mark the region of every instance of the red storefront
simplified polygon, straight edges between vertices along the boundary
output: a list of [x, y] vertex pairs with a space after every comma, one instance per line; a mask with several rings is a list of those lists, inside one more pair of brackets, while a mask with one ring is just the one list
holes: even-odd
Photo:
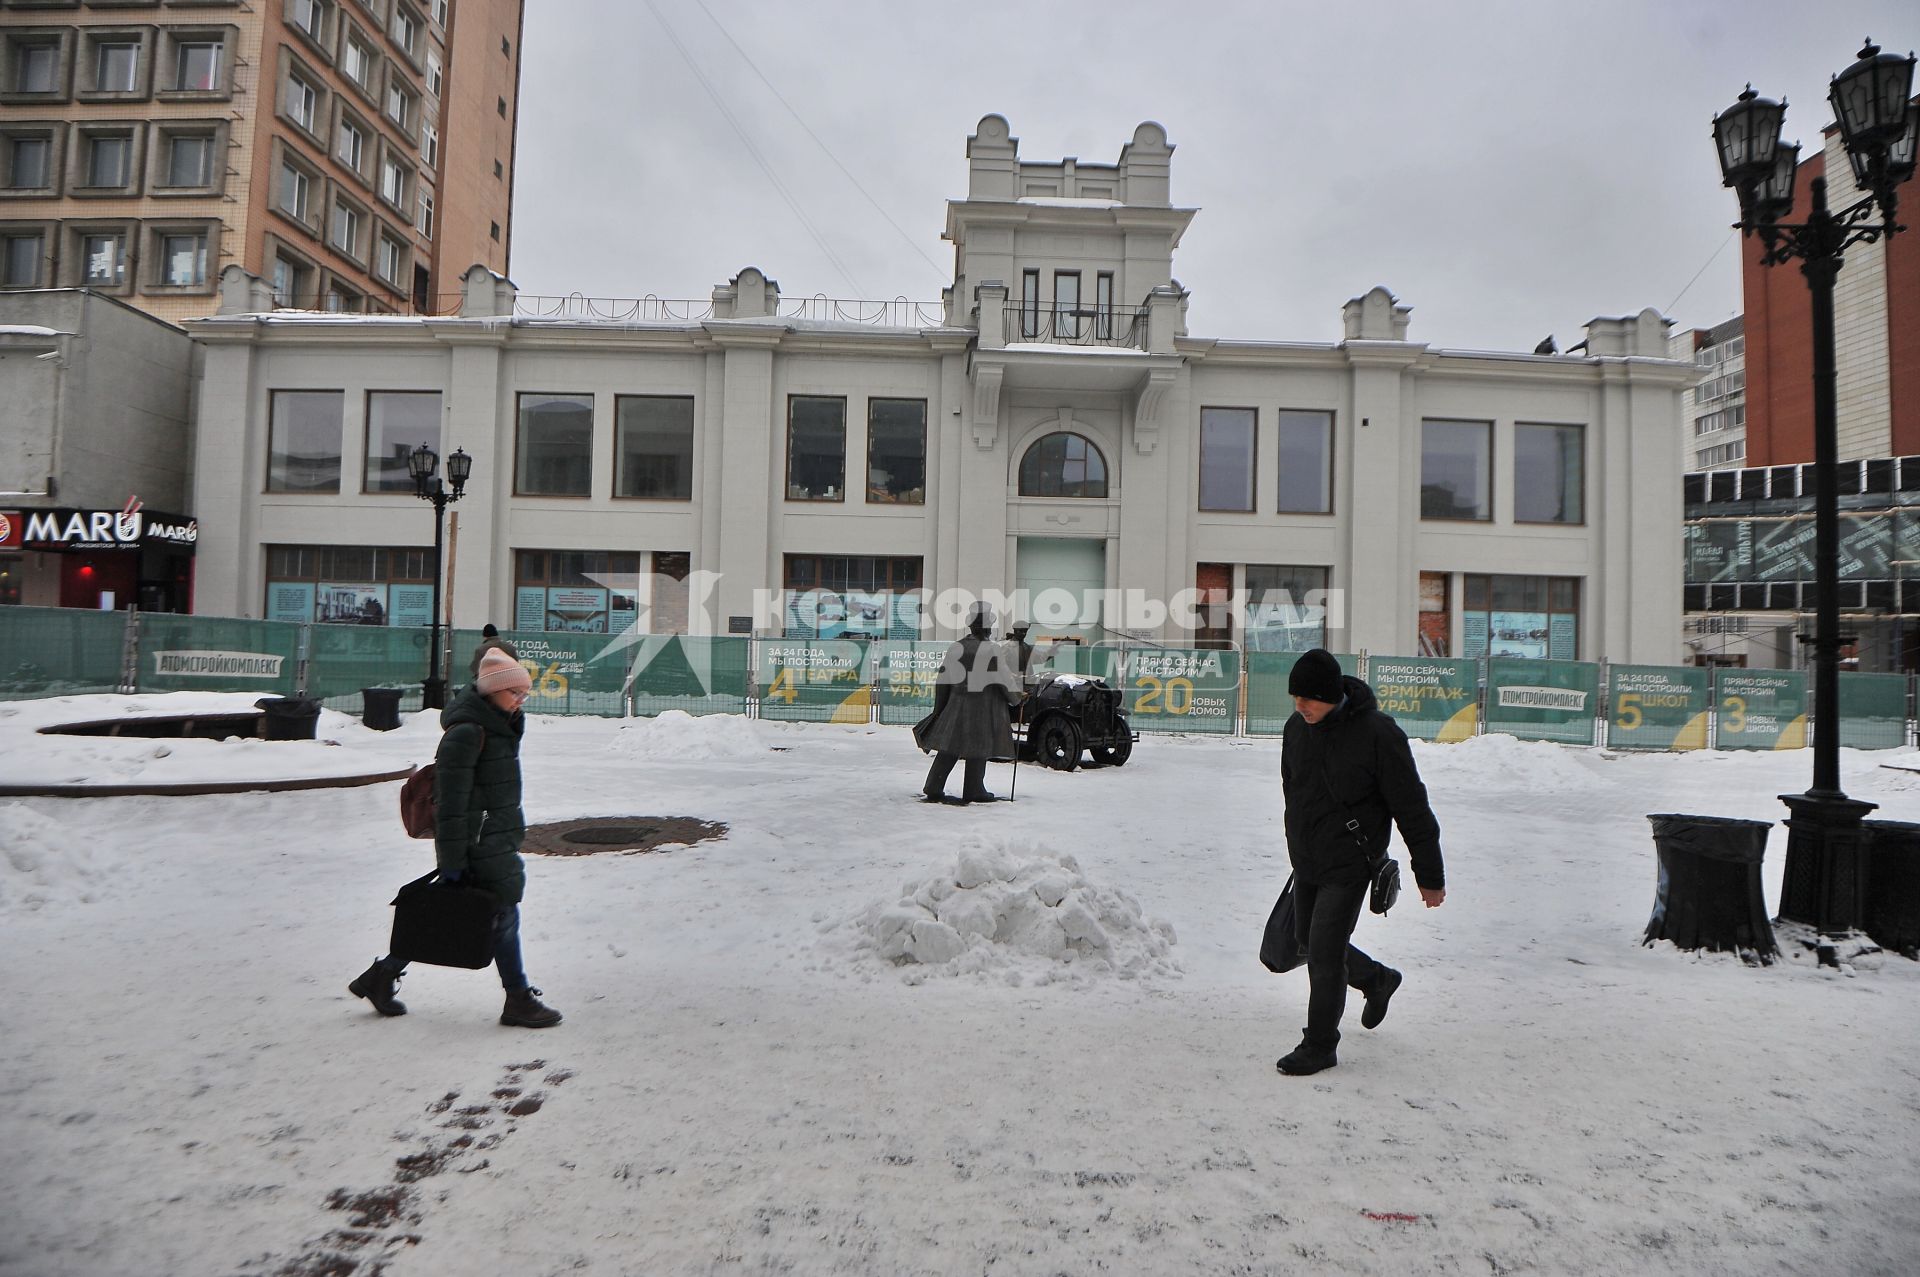
[[144, 612], [191, 612], [194, 556], [198, 533], [197, 521], [188, 516], [143, 509], [130, 502], [131, 509], [95, 510], [67, 507], [0, 510], [0, 603], [97, 609], [123, 609], [137, 605]]

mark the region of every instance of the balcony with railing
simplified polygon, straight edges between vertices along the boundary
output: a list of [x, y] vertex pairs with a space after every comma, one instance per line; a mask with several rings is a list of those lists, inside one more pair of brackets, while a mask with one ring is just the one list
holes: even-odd
[[1009, 306], [1003, 311], [1003, 338], [1007, 345], [1035, 343], [1146, 349], [1148, 336], [1148, 313], [1145, 307], [1129, 313], [1090, 307], [1030, 303], [1020, 308]]

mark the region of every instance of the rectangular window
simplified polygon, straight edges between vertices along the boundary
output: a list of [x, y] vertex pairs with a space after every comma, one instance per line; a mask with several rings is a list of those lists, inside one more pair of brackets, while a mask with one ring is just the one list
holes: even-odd
[[95, 87], [98, 92], [133, 92], [137, 85], [137, 72], [140, 47], [138, 43], [115, 43], [99, 43], [96, 54]]
[[444, 79], [443, 63], [439, 55], [430, 51], [427, 56], [427, 86], [430, 93], [437, 98], [442, 95]]
[[309, 214], [310, 180], [306, 173], [292, 164], [283, 161], [281, 177], [281, 195], [280, 202], [282, 210], [298, 220], [305, 221]]
[[593, 400], [591, 395], [523, 393], [518, 396], [518, 425], [516, 491], [518, 495], [589, 496], [592, 460]]
[[206, 283], [207, 236], [203, 233], [169, 234], [161, 236], [162, 282], [170, 286], [196, 286]]
[[366, 461], [364, 487], [365, 492], [410, 493], [415, 490], [408, 463], [413, 450], [423, 444], [440, 453], [442, 405], [440, 392], [374, 391], [368, 393]]
[[417, 226], [422, 236], [431, 240], [434, 232], [435, 208], [433, 195], [423, 192], [419, 198], [420, 207]]
[[1328, 412], [1283, 410], [1278, 413], [1279, 495], [1277, 511], [1281, 513], [1331, 513], [1333, 413]]
[[132, 139], [125, 135], [97, 135], [89, 138], [89, 147], [86, 186], [96, 188], [124, 188], [129, 180]]
[[1429, 519], [1489, 521], [1492, 517], [1491, 502], [1492, 422], [1430, 419], [1422, 425], [1421, 517]]
[[1112, 339], [1113, 334], [1114, 273], [1102, 271], [1096, 275], [1096, 336], [1102, 340]]
[[212, 184], [211, 163], [213, 151], [213, 138], [204, 136], [176, 136], [170, 138], [165, 184], [172, 187], [202, 187]]
[[1040, 330], [1039, 310], [1040, 284], [1040, 274], [1038, 270], [1024, 270], [1022, 275], [1021, 330], [1023, 337], [1037, 340]]
[[845, 469], [845, 424], [846, 400], [842, 397], [790, 396], [786, 496], [790, 501], [844, 501]]
[[1300, 652], [1327, 646], [1325, 595], [1331, 571], [1323, 566], [1248, 564], [1244, 568], [1244, 585], [1247, 595], [1244, 642], [1248, 651]]
[[927, 403], [919, 399], [873, 399], [869, 401], [867, 503], [925, 505], [927, 434]]
[[437, 128], [428, 125], [423, 127], [422, 134], [422, 152], [424, 162], [429, 169], [437, 168], [439, 145], [439, 136]]
[[439, 25], [444, 28], [448, 22], [449, 0], [434, 0], [433, 6], [434, 14], [434, 21]]
[[356, 171], [363, 171], [366, 138], [364, 132], [353, 122], [343, 117], [340, 122], [338, 133], [338, 158]]
[[1576, 524], [1583, 523], [1583, 426], [1516, 423], [1514, 429], [1514, 521]]
[[407, 127], [410, 116], [410, 107], [411, 101], [405, 90], [397, 83], [389, 83], [387, 97], [387, 113], [390, 119], [404, 131]]
[[652, 580], [643, 583], [640, 574], [642, 556], [637, 552], [520, 550], [515, 552], [512, 630], [584, 633], [624, 633], [635, 628], [643, 584], [651, 589], [650, 608], [645, 627], [651, 633], [685, 632], [685, 552], [654, 551]]
[[348, 77], [363, 88], [368, 87], [371, 83], [373, 67], [373, 56], [371, 51], [354, 39], [348, 39], [343, 53], [342, 68]]
[[289, 307], [298, 305], [311, 294], [311, 268], [285, 256], [276, 254], [273, 263], [271, 279], [273, 299], [276, 306]]
[[1199, 489], [1199, 510], [1206, 511], [1251, 512], [1255, 509], [1255, 470], [1257, 413], [1254, 409], [1202, 407], [1201, 414]]
[[623, 396], [616, 398], [616, 457], [615, 496], [660, 500], [692, 500], [694, 401], [691, 397]]
[[405, 246], [398, 241], [382, 233], [379, 239], [379, 244], [376, 262], [376, 272], [385, 280], [396, 285], [402, 283], [405, 266]]
[[15, 137], [10, 140], [7, 175], [8, 189], [45, 189], [49, 187], [51, 139], [40, 137]]
[[220, 87], [220, 55], [223, 47], [220, 43], [207, 41], [180, 42], [176, 47], [174, 88], [183, 91], [214, 91]]
[[286, 111], [289, 117], [309, 132], [314, 132], [319, 100], [318, 90], [298, 76], [290, 76], [287, 83], [286, 102]]
[[292, 20], [295, 25], [317, 40], [323, 39], [326, 10], [321, 0], [292, 0]]
[[361, 217], [357, 211], [345, 204], [336, 204], [333, 211], [332, 228], [332, 245], [354, 257], [359, 255]]
[[340, 485], [344, 393], [340, 391], [272, 391], [270, 398], [269, 472], [266, 486], [269, 492], [338, 493]]
[[396, 9], [392, 27], [392, 33], [395, 43], [411, 56], [415, 54], [418, 37], [418, 21], [403, 9]]
[[22, 93], [52, 93], [58, 90], [59, 46], [50, 42], [19, 43], [16, 47], [15, 91]]
[[1080, 303], [1080, 273], [1076, 271], [1056, 271], [1054, 275], [1053, 310], [1053, 336], [1067, 340], [1077, 340], [1082, 332], [1079, 313]]
[[1462, 657], [1517, 657], [1530, 659], [1579, 660], [1578, 632], [1580, 619], [1579, 578], [1467, 574], [1462, 577], [1463, 604], [1461, 609]]
[[388, 203], [397, 207], [404, 208], [407, 200], [406, 171], [397, 161], [391, 158], [387, 158], [382, 161], [381, 172], [381, 195]]
[[43, 236], [39, 234], [8, 235], [4, 239], [4, 270], [0, 277], [0, 282], [9, 287], [38, 286], [41, 281], [41, 270], [45, 257]]
[[124, 235], [119, 234], [90, 234], [82, 236], [81, 243], [85, 282], [88, 286], [105, 287], [119, 287], [125, 283], [126, 256]]

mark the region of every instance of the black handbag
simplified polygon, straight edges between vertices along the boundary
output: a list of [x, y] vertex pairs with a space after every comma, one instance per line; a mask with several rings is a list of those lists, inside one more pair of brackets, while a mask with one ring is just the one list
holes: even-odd
[[1269, 916], [1260, 949], [1260, 961], [1273, 973], [1282, 973], [1290, 970], [1305, 961], [1306, 953], [1299, 943], [1293, 878], [1291, 874]]
[[486, 968], [494, 959], [494, 918], [501, 908], [493, 894], [477, 886], [440, 881], [438, 869], [401, 887], [392, 902], [395, 912], [389, 952], [408, 962], [473, 969]]

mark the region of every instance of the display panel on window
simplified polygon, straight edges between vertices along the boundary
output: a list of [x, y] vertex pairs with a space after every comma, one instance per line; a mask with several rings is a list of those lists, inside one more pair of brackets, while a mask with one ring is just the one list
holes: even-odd
[[[515, 585], [512, 629], [523, 631], [586, 633], [624, 633], [641, 621], [641, 555], [636, 552], [588, 551], [518, 551], [515, 557]], [[649, 583], [656, 595], [664, 585], [657, 574]]]
[[1467, 576], [1463, 579], [1465, 601], [1462, 611], [1463, 656], [1564, 660], [1578, 659], [1578, 579], [1532, 576]]
[[1325, 600], [1329, 570], [1323, 567], [1247, 564], [1245, 570], [1246, 605], [1245, 646], [1247, 651], [1301, 652], [1327, 645], [1327, 611]]

